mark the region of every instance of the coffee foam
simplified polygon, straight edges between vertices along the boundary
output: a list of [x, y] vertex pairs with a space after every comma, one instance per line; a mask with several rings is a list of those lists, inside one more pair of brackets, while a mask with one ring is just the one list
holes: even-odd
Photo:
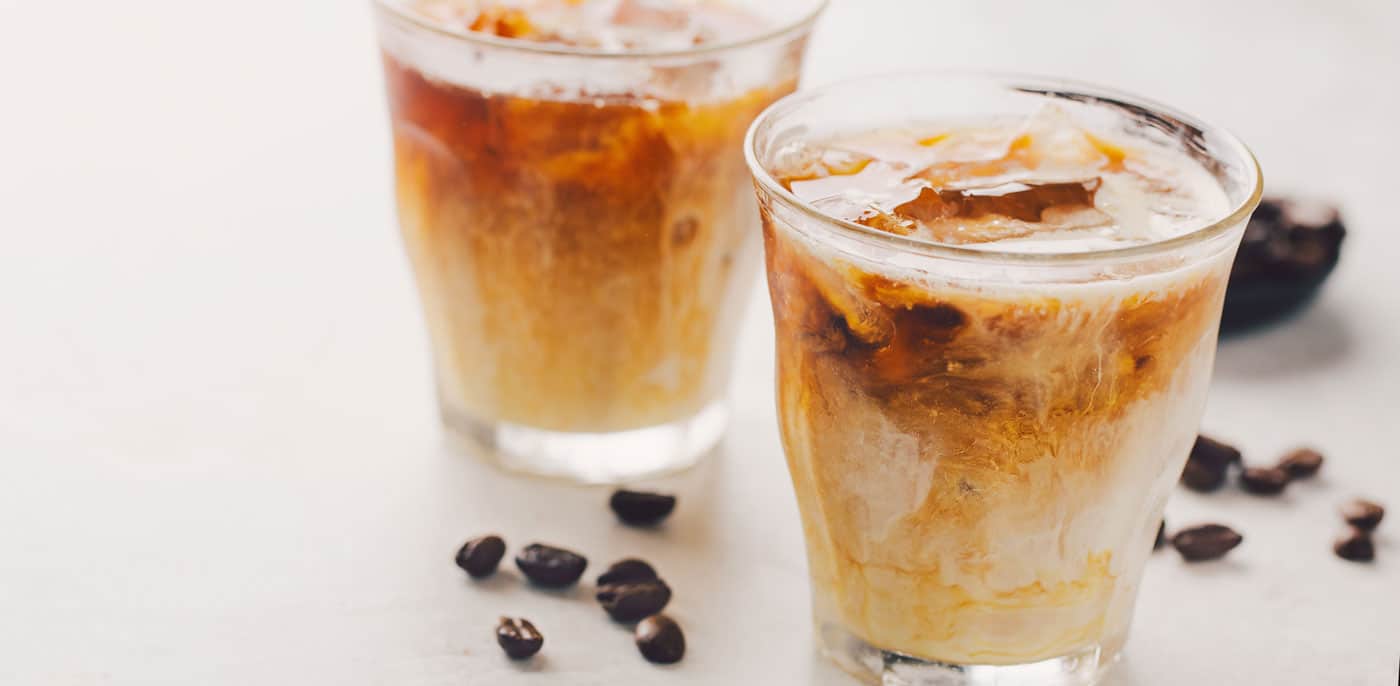
[[843, 134], [822, 139], [793, 141], [779, 152], [776, 175], [795, 194], [829, 216], [921, 240], [975, 249], [1027, 253], [1073, 253], [1151, 244], [1190, 233], [1229, 213], [1229, 200], [1222, 185], [1196, 160], [1165, 142], [1083, 130], [1060, 108], [1048, 104], [1025, 119], [929, 124]]

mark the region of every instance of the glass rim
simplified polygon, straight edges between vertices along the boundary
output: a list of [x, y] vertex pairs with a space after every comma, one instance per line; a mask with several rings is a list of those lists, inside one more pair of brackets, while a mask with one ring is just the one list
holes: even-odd
[[[1237, 137], [1224, 128], [1210, 124], [1162, 103], [1120, 90], [1077, 80], [1014, 72], [953, 69], [923, 69], [889, 72], [844, 79], [815, 88], [790, 94], [769, 106], [751, 124], [744, 140], [745, 159], [758, 185], [781, 201], [825, 225], [856, 238], [931, 256], [975, 262], [1038, 264], [1071, 264], [1153, 256], [1207, 241], [1227, 232], [1247, 219], [1259, 203], [1263, 193], [1262, 171], [1252, 151]], [[1224, 215], [1178, 236], [1159, 241], [1121, 247], [1053, 253], [971, 248], [891, 233], [828, 215], [784, 187], [758, 159], [758, 130], [814, 99], [853, 84], [908, 78], [915, 77], [932, 81], [954, 79], [973, 80], [1007, 89], [1050, 95], [1078, 95], [1121, 104], [1167, 117], [1218, 137], [1227, 144], [1245, 165], [1245, 173], [1252, 178], [1250, 192]]]
[[404, 7], [401, 0], [371, 0], [374, 6], [397, 19], [408, 23], [419, 29], [468, 44], [530, 54], [552, 56], [568, 56], [604, 60], [639, 60], [692, 57], [725, 52], [758, 45], [807, 32], [828, 6], [831, 0], [808, 0], [812, 6], [800, 14], [796, 20], [775, 23], [771, 28], [733, 40], [676, 49], [612, 51], [506, 38], [443, 25]]

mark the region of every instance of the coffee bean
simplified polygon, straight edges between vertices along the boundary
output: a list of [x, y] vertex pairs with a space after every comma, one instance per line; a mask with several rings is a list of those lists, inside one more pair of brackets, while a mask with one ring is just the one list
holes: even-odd
[[671, 664], [681, 660], [685, 652], [685, 641], [684, 636], [678, 624], [665, 615], [654, 615], [639, 622], [635, 629], [635, 641], [642, 655], [650, 662], [661, 664]]
[[1360, 531], [1369, 532], [1375, 530], [1384, 517], [1385, 512], [1383, 507], [1377, 503], [1362, 499], [1356, 499], [1344, 505], [1341, 511], [1346, 522]]
[[1333, 548], [1336, 555], [1345, 560], [1357, 562], [1368, 562], [1374, 559], [1374, 545], [1368, 533], [1354, 528], [1335, 542]]
[[493, 535], [489, 535], [467, 541], [459, 550], [455, 559], [457, 565], [473, 578], [480, 578], [488, 576], [495, 572], [506, 551], [506, 545], [501, 537]]
[[654, 525], [667, 517], [673, 510], [676, 504], [675, 496], [655, 493], [624, 490], [617, 490], [610, 499], [610, 507], [623, 522], [632, 525]]
[[1159, 524], [1159, 528], [1157, 532], [1153, 547], [1153, 551], [1160, 549], [1168, 542], [1165, 533], [1165, 519]]
[[1324, 461], [1323, 456], [1317, 451], [1306, 448], [1300, 448], [1288, 453], [1280, 460], [1278, 467], [1286, 471], [1293, 479], [1313, 477], [1320, 469]]
[[1227, 332], [1246, 328], [1279, 318], [1307, 302], [1337, 264], [1346, 231], [1337, 208], [1328, 204], [1297, 199], [1267, 198], [1260, 204], [1249, 222], [1238, 250], [1230, 278], [1223, 308], [1222, 329]]
[[1208, 492], [1218, 489], [1224, 482], [1230, 465], [1240, 461], [1240, 451], [1228, 445], [1202, 435], [1197, 438], [1191, 451], [1180, 481], [1189, 488], [1201, 492]]
[[658, 579], [658, 575], [652, 566], [642, 560], [629, 558], [614, 563], [597, 578], [596, 585], [600, 587], [605, 585], [634, 582], [649, 581]]
[[1258, 495], [1276, 495], [1282, 493], [1290, 480], [1289, 473], [1283, 469], [1275, 467], [1249, 467], [1242, 470], [1240, 477], [1240, 483], [1244, 490], [1250, 493]]
[[1216, 470], [1225, 470], [1231, 465], [1241, 462], [1241, 452], [1236, 448], [1230, 445], [1203, 435], [1198, 435], [1190, 454], [1190, 459]]
[[1218, 559], [1240, 544], [1243, 539], [1241, 535], [1228, 527], [1217, 524], [1207, 524], [1178, 531], [1171, 539], [1171, 543], [1186, 561], [1192, 562]]
[[596, 598], [603, 608], [616, 622], [634, 622], [656, 614], [663, 610], [671, 598], [672, 592], [666, 583], [658, 578], [653, 580], [612, 584], [599, 587]]
[[529, 658], [539, 652], [543, 643], [543, 636], [530, 621], [522, 618], [518, 620], [502, 617], [496, 631], [498, 643], [509, 657], [517, 660]]
[[1224, 484], [1226, 477], [1226, 470], [1215, 470], [1193, 461], [1188, 461], [1184, 467], [1180, 481], [1183, 485], [1195, 491], [1205, 493], [1214, 491]]
[[587, 566], [587, 559], [575, 552], [536, 543], [529, 545], [516, 556], [516, 565], [526, 577], [536, 584], [544, 587], [555, 588], [567, 587], [578, 581]]

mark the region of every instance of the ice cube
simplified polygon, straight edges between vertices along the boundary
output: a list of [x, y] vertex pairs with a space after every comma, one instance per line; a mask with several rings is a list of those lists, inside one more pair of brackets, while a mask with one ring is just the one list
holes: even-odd
[[800, 158], [796, 161], [805, 162], [806, 175], [799, 177], [788, 176], [789, 188], [800, 197], [809, 201], [839, 194], [843, 194], [863, 204], [879, 199], [898, 197], [905, 193], [904, 186], [912, 188], [907, 194], [910, 199], [917, 193], [917, 188], [905, 181], [903, 171], [892, 168], [883, 162], [873, 162], [868, 159], [837, 154], [817, 156], [810, 159]]
[[932, 222], [953, 218], [975, 218], [990, 215], [997, 215], [1032, 223], [1043, 222], [1046, 211], [1055, 208], [1093, 208], [1094, 196], [1101, 183], [1098, 178], [1085, 182], [1054, 183], [1042, 184], [1012, 183], [993, 188], [961, 190], [924, 188], [918, 197], [895, 208], [894, 213], [900, 217], [922, 222]]
[[611, 17], [611, 22], [615, 27], [654, 31], [675, 32], [682, 31], [690, 27], [694, 13], [683, 6], [679, 6], [673, 2], [659, 2], [655, 0], [622, 0], [617, 3]]
[[608, 18], [607, 25], [617, 40], [628, 49], [681, 49], [705, 42], [705, 28], [698, 18], [699, 14], [694, 5], [656, 0], [615, 0], [616, 6]]
[[838, 175], [851, 175], [860, 173], [874, 160], [872, 156], [857, 152], [838, 148], [832, 148], [824, 151], [821, 156], [821, 161], [829, 174]]
[[1013, 155], [1021, 159], [1027, 167], [1040, 170], [1041, 175], [1072, 174], [1082, 176], [1086, 170], [1105, 169], [1116, 157], [1120, 162], [1124, 153], [1121, 149], [1099, 142], [1073, 120], [1070, 115], [1057, 105], [1045, 104], [1023, 121], [1013, 144]]
[[837, 193], [810, 201], [813, 206], [827, 216], [853, 221], [858, 221], [865, 213], [870, 205], [844, 193]]
[[856, 221], [866, 226], [897, 235], [910, 235], [918, 230], [919, 224], [915, 221], [901, 217], [895, 214], [887, 212], [875, 205], [867, 205], [864, 211]]
[[1065, 111], [1051, 104], [1040, 108], [1014, 127], [956, 132], [929, 148], [937, 154], [937, 160], [915, 175], [940, 188], [970, 188], [993, 187], [1015, 182], [1036, 184], [1084, 182], [1095, 172], [1122, 158], [1122, 150], [1095, 139], [1076, 125]]
[[[938, 136], [927, 137], [920, 140], [920, 145], [931, 149], [937, 161], [963, 164], [1001, 160], [1011, 158], [1017, 138], [1018, 132], [1006, 129], [975, 129], [946, 133], [940, 141]], [[934, 141], [933, 145], [923, 145], [929, 141]]]

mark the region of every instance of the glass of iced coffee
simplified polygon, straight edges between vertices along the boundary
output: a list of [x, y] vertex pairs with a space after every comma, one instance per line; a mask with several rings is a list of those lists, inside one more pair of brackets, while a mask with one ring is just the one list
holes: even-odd
[[825, 0], [779, 0], [759, 4], [706, 0], [375, 0], [392, 119], [398, 212], [431, 340], [441, 414], [450, 432], [508, 468], [590, 482], [615, 482], [689, 466], [718, 442], [726, 425], [725, 396], [736, 326], [758, 270], [758, 222], [741, 143], [749, 124], [768, 104], [795, 89], [808, 34]]
[[924, 73], [867, 79], [785, 98], [757, 119], [746, 145], [759, 196], [776, 332], [781, 433], [804, 525], [819, 647], [845, 670], [878, 684], [1094, 684], [1124, 644], [1140, 579], [1170, 489], [1183, 468], [1203, 410], [1228, 272], [1247, 219], [1259, 199], [1261, 176], [1252, 155], [1234, 137], [1166, 107], [1085, 84], [1009, 76]]

